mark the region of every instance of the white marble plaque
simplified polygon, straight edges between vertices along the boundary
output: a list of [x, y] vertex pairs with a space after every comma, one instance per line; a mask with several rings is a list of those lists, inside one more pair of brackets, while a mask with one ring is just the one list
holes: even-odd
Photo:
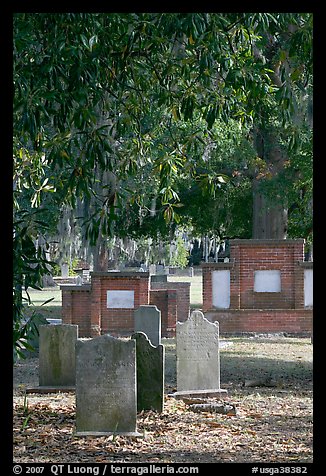
[[304, 306], [307, 307], [313, 307], [313, 270], [311, 269], [305, 269], [304, 272]]
[[254, 276], [254, 292], [281, 292], [281, 274], [279, 270], [262, 270], [260, 271], [255, 271]]
[[134, 291], [122, 290], [107, 290], [107, 308], [118, 308], [133, 309], [134, 307]]
[[230, 270], [219, 270], [217, 271], [213, 271], [212, 276], [212, 292], [213, 306], [219, 309], [228, 309], [230, 306]]

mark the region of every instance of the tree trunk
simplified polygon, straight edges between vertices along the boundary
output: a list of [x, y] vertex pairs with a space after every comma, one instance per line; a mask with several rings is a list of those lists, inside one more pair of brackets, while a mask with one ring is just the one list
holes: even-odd
[[[97, 168], [95, 172], [98, 181], [95, 187], [96, 195], [96, 199], [102, 201], [102, 206], [108, 208], [114, 205], [118, 185], [116, 175], [112, 172], [98, 168]], [[94, 271], [108, 271], [109, 253], [107, 240], [110, 232], [108, 230], [108, 234], [103, 235], [101, 230], [102, 226], [102, 220], [99, 229], [99, 233], [96, 244], [92, 249]]]
[[[287, 235], [288, 221], [288, 214], [286, 204], [286, 198], [284, 192], [280, 187], [276, 188], [274, 181], [279, 175], [283, 169], [287, 156], [285, 149], [280, 145], [276, 129], [269, 127], [268, 129], [258, 128], [255, 131], [255, 147], [258, 155], [264, 162], [264, 167], [253, 180], [253, 226], [252, 235], [254, 239], [286, 239]], [[271, 194], [271, 188], [274, 190]]]
[[287, 209], [282, 205], [282, 201], [280, 196], [280, 203], [271, 202], [271, 201], [264, 193], [261, 186], [262, 184], [255, 180], [253, 184], [253, 228], [252, 235], [253, 239], [286, 239], [287, 235], [287, 220], [288, 216]]
[[93, 258], [93, 269], [94, 271], [103, 272], [101, 271], [107, 272], [108, 270], [108, 252], [107, 239], [101, 235], [100, 234], [97, 240], [96, 246], [92, 248]]

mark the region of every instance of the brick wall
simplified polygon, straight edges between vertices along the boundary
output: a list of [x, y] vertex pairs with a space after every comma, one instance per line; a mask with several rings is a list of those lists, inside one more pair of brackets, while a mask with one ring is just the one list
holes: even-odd
[[[99, 320], [102, 334], [107, 333], [113, 334], [115, 332], [121, 335], [128, 334], [134, 330], [134, 310], [141, 305], [145, 305], [149, 303], [149, 273], [143, 273], [124, 272], [118, 273], [107, 273], [91, 272], [92, 292], [92, 321], [95, 325]], [[107, 308], [107, 291], [134, 291], [134, 307], [129, 309], [117, 308]]]
[[188, 319], [190, 312], [190, 289], [191, 283], [187, 282], [151, 282], [151, 290], [163, 289], [167, 290], [168, 289], [176, 291], [177, 309], [177, 321], [183, 322]]
[[162, 337], [171, 337], [175, 336], [177, 316], [178, 310], [177, 303], [177, 299], [178, 295], [176, 290], [170, 289], [150, 289], [150, 304], [155, 305], [161, 312], [161, 333]]
[[[206, 263], [202, 265], [203, 271], [203, 310], [208, 319], [219, 320], [222, 332], [301, 332], [312, 331], [312, 309], [304, 309], [304, 269], [307, 267], [303, 265], [304, 255], [304, 240], [230, 240], [230, 263]], [[213, 307], [213, 294], [219, 290], [213, 290], [213, 271], [228, 269], [230, 273], [230, 307], [224, 310]], [[254, 290], [255, 273], [260, 271], [279, 272], [280, 280], [280, 292], [258, 292]]]
[[62, 320], [63, 324], [78, 324], [78, 333], [79, 337], [89, 337], [91, 334], [90, 316], [91, 302], [91, 286], [89, 285], [78, 286], [74, 285], [61, 286], [62, 294]]
[[[78, 324], [80, 337], [94, 337], [101, 334], [109, 333], [113, 335], [128, 335], [134, 331], [134, 312], [140, 305], [149, 304], [149, 273], [107, 273], [93, 272], [91, 275], [91, 284], [79, 286], [61, 286], [62, 294], [62, 323]], [[107, 308], [107, 290], [134, 291], [134, 307], [129, 309], [119, 308]]]
[[287, 333], [308, 334], [312, 331], [313, 323], [313, 318], [312, 311], [307, 309], [285, 310], [262, 310], [257, 309], [253, 310], [241, 310], [229, 310], [223, 311], [217, 310], [205, 312], [205, 316], [210, 322], [218, 321], [220, 328], [220, 334], [232, 334], [249, 332], [262, 333], [274, 333], [283, 332]]
[[[190, 283], [152, 283], [153, 287], [158, 289], [149, 289], [149, 273], [124, 272], [112, 273], [92, 272], [91, 277], [91, 284], [79, 286], [61, 286], [62, 294], [62, 323], [78, 324], [80, 337], [95, 336], [106, 333], [113, 335], [130, 335], [134, 330], [134, 311], [141, 305], [154, 304], [161, 311], [162, 331], [162, 337], [171, 337], [175, 335], [176, 320], [186, 320], [190, 310]], [[107, 290], [112, 291], [134, 291], [134, 307], [129, 309], [107, 307]]]
[[[235, 277], [238, 277], [240, 292], [240, 309], [293, 309], [301, 306], [303, 302], [303, 275], [298, 263], [303, 261], [304, 257], [304, 240], [231, 240], [231, 252], [234, 259], [234, 271]], [[255, 271], [262, 271], [265, 270], [276, 270], [280, 271], [281, 277], [281, 292], [254, 292], [254, 277]], [[299, 289], [302, 290], [300, 294], [296, 293]], [[302, 274], [302, 283], [300, 278]]]

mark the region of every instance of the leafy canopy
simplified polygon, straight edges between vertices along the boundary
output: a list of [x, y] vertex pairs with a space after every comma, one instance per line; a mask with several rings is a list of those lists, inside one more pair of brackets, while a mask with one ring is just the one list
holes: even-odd
[[[280, 110], [285, 124], [289, 124], [293, 110], [293, 99], [297, 91], [304, 87], [311, 70], [311, 14], [266, 13], [16, 13], [13, 21], [14, 81], [14, 241], [16, 266], [14, 275], [15, 319], [19, 335], [23, 314], [22, 289], [39, 286], [41, 278], [48, 270], [45, 258], [35, 247], [35, 238], [58, 219], [61, 206], [67, 204], [75, 209], [77, 197], [95, 202], [85, 231], [92, 243], [100, 233], [105, 236], [113, 234], [126, 208], [144, 209], [154, 199], [165, 224], [182, 219], [181, 197], [186, 202], [186, 181], [194, 181], [200, 189], [219, 193], [221, 184], [227, 188], [228, 179], [221, 171], [219, 161], [203, 164], [203, 155], [223, 132], [215, 125], [236, 121], [244, 127], [266, 119], [269, 110]], [[275, 42], [285, 46], [277, 50], [281, 84], [275, 84], [275, 61], [269, 62], [270, 48]], [[51, 207], [52, 220], [46, 215]], [[35, 214], [27, 213], [31, 206]], [[23, 330], [18, 340], [25, 335]]]

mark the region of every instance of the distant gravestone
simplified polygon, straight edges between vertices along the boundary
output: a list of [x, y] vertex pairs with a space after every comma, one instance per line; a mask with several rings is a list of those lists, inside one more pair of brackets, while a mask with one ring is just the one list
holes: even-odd
[[155, 275], [156, 271], [156, 265], [154, 264], [150, 264], [148, 268], [149, 270], [150, 275]]
[[66, 278], [69, 276], [69, 267], [68, 263], [62, 263], [61, 266], [61, 277]]
[[108, 335], [103, 335], [92, 339], [78, 340], [76, 344], [76, 436], [102, 436], [114, 434], [120, 434], [130, 436], [141, 436], [136, 429], [136, 344], [135, 340], [118, 339]]
[[39, 328], [39, 383], [40, 387], [71, 387], [75, 385], [75, 346], [78, 336], [78, 325], [62, 324], [60, 325], [41, 325]]
[[153, 346], [144, 332], [137, 332], [132, 335], [132, 339], [136, 339], [137, 384], [137, 411], [148, 410], [153, 410], [159, 412], [163, 412], [164, 396], [164, 346], [161, 344], [156, 347]]
[[219, 348], [219, 326], [217, 322], [211, 323], [206, 319], [201, 311], [194, 311], [189, 319], [183, 323], [177, 322], [176, 331], [177, 376], [177, 388], [176, 397], [185, 395], [202, 396], [219, 396], [227, 391], [220, 388], [220, 371]]
[[156, 274], [164, 274], [164, 269], [165, 269], [164, 265], [160, 264], [157, 264], [156, 267]]
[[155, 347], [161, 344], [161, 311], [154, 305], [141, 305], [134, 313], [134, 328], [135, 332], [144, 332], [152, 344]]

